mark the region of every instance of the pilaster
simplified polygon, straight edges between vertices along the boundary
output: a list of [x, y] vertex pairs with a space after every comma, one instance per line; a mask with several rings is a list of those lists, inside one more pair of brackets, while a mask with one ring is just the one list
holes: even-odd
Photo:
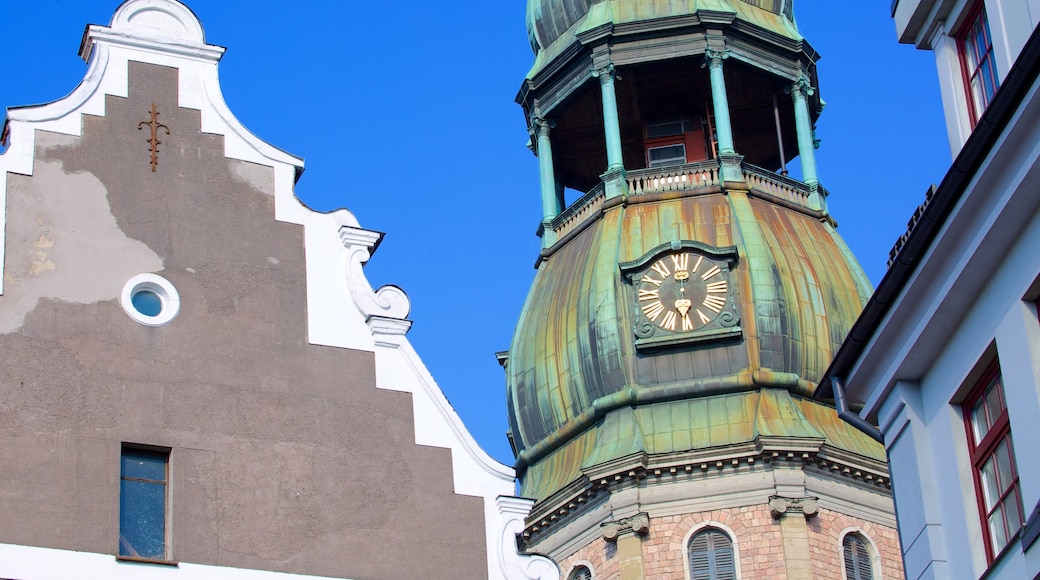
[[606, 523], [602, 525], [603, 536], [606, 541], [616, 543], [620, 575], [620, 580], [642, 580], [645, 576], [645, 570], [643, 552], [643, 537], [649, 533], [650, 525], [649, 518], [646, 513], [640, 513], [632, 517]]
[[810, 580], [812, 576], [809, 535], [807, 519], [815, 517], [819, 512], [817, 498], [806, 497], [794, 498], [779, 496], [772, 496], [769, 502], [770, 514], [779, 521], [783, 545], [787, 580]]

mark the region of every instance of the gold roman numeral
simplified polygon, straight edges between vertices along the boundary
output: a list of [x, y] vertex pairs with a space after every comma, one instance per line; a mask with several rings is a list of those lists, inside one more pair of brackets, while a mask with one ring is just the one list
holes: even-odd
[[703, 302], [703, 306], [707, 307], [717, 313], [721, 312], [721, 311], [725, 305], [725, 300], [723, 297], [712, 295], [707, 295]]
[[714, 282], [706, 285], [706, 291], [709, 293], [726, 293], [728, 288], [727, 281], [725, 280]]
[[689, 314], [682, 316], [682, 330], [684, 331], [693, 330], [693, 324], [688, 315]]
[[706, 325], [710, 322], [710, 318], [707, 317], [701, 310], [697, 309], [696, 311], [700, 321], [702, 325]]
[[638, 291], [638, 301], [656, 300], [660, 298], [659, 294], [661, 290], [654, 288], [656, 289], [644, 289], [640, 288]]
[[689, 272], [696, 273], [700, 266], [703, 261], [704, 257], [702, 256], [698, 256], [698, 257], [692, 268]]
[[677, 254], [671, 256], [675, 270], [677, 271], [685, 271], [688, 269], [689, 259], [689, 254]]
[[651, 268], [663, 277], [668, 277], [671, 273], [663, 260], [659, 260]]
[[642, 279], [643, 282], [648, 282], [655, 285], [655, 286], [660, 287], [663, 281], [664, 280], [659, 280], [652, 278], [649, 274], [645, 274]]
[[647, 304], [642, 307], [642, 311], [649, 320], [654, 321], [660, 316], [665, 309], [664, 305], [659, 301]]
[[701, 276], [702, 280], [707, 280], [712, 277], [720, 273], [721, 269], [716, 265], [710, 269]]
[[677, 314], [673, 311], [668, 311], [665, 315], [663, 320], [661, 324], [661, 327], [668, 330], [673, 331], [675, 330], [677, 319]]

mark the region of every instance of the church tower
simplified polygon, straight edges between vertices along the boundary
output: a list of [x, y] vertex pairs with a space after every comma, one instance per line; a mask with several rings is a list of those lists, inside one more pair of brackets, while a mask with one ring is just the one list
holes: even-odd
[[[524, 550], [553, 557], [565, 578], [711, 578], [889, 578], [903, 575], [884, 448], [808, 397], [870, 295], [869, 281], [837, 232], [816, 170], [813, 126], [822, 109], [815, 64], [819, 56], [797, 29], [790, 0], [527, 0], [527, 28], [536, 59], [519, 92], [539, 166], [542, 215], [537, 272], [507, 356], [502, 357], [507, 376], [510, 430], [522, 495], [537, 501], [520, 538]], [[795, 163], [801, 178], [788, 177], [788, 162]]]

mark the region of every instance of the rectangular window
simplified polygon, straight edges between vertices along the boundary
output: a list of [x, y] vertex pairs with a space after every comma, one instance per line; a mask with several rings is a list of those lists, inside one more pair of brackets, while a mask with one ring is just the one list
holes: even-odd
[[646, 125], [646, 135], [647, 139], [651, 139], [674, 136], [680, 136], [689, 131], [694, 130], [694, 126], [688, 116], [677, 116], [663, 117], [648, 121]]
[[966, 26], [957, 37], [963, 75], [965, 81], [971, 125], [974, 127], [994, 96], [999, 85], [996, 67], [994, 62], [992, 38], [984, 5], [980, 2], [973, 16], [968, 19]]
[[681, 164], [686, 162], [686, 150], [684, 144], [676, 144], [657, 147], [652, 147], [648, 149], [649, 163], [650, 167], [672, 164]]
[[999, 366], [995, 362], [969, 396], [964, 406], [977, 500], [985, 532], [987, 561], [991, 562], [1013, 538], [1024, 523], [1016, 461]]
[[121, 456], [119, 555], [124, 557], [157, 560], [167, 560], [166, 539], [167, 492], [169, 452], [124, 447]]
[[644, 127], [644, 139], [647, 167], [653, 167], [699, 161], [707, 159], [703, 131], [699, 124], [695, 124], [689, 115], [680, 114], [648, 119]]

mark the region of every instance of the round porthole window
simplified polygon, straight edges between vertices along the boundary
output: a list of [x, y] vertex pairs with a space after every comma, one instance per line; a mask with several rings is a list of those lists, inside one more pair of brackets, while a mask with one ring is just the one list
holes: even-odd
[[155, 274], [139, 274], [130, 279], [124, 286], [121, 297], [121, 304], [125, 312], [138, 323], [149, 326], [161, 326], [167, 324], [175, 318], [179, 311], [180, 301], [178, 292], [169, 281]]

